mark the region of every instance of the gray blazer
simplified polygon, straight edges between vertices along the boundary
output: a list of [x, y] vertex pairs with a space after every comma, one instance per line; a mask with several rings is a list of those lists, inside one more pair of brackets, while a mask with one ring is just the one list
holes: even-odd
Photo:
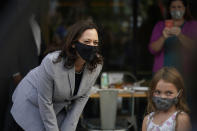
[[92, 73], [85, 67], [80, 86], [77, 95], [73, 96], [75, 84], [75, 68], [67, 69], [63, 67], [63, 60], [60, 62], [55, 64], [51, 63], [56, 59], [60, 52], [54, 52], [47, 55], [43, 60], [40, 66], [37, 67], [30, 71], [24, 79], [20, 82], [15, 91], [12, 97], [13, 105], [11, 111], [11, 113], [16, 121], [24, 130], [29, 131], [75, 131], [80, 115], [88, 99], [90, 93], [90, 89], [95, 82], [101, 70], [102, 65], [98, 65], [96, 69]]

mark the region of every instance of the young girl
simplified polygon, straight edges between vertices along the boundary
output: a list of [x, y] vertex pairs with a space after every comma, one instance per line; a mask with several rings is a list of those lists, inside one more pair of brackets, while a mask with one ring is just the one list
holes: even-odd
[[188, 115], [189, 110], [187, 104], [186, 105], [184, 86], [183, 80], [181, 76], [178, 71], [174, 68], [170, 67], [165, 67], [161, 69], [160, 69], [154, 76], [151, 82], [148, 100], [148, 106], [147, 111], [148, 115], [144, 118], [142, 127], [142, 131], [187, 131], [191, 129], [190, 123], [190, 119]]

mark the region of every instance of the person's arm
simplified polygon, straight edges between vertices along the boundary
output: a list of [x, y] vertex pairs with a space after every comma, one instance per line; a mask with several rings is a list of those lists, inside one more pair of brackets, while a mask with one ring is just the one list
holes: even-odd
[[178, 115], [177, 120], [177, 126], [176, 131], [190, 131], [191, 129], [191, 125], [189, 116], [185, 113], [182, 112]]
[[145, 116], [143, 122], [142, 127], [142, 131], [147, 131], [147, 127], [146, 127], [148, 116]]
[[[87, 93], [76, 100], [74, 102], [71, 108], [68, 110], [67, 115], [64, 120], [61, 126], [61, 131], [75, 131], [76, 129], [77, 124], [79, 120], [79, 118], [87, 102], [90, 95], [91, 87], [90, 89]], [[90, 86], [94, 86], [93, 85], [95, 82], [97, 78], [100, 73], [102, 66], [99, 66], [97, 71], [96, 74], [96, 75]]]
[[149, 45], [149, 49], [152, 54], [154, 54], [162, 50], [165, 40], [169, 37], [169, 28], [165, 28], [164, 25], [164, 23], [162, 22], [158, 22], [155, 26], [152, 32], [152, 34]]
[[10, 74], [12, 74], [12, 78], [15, 86], [17, 86], [19, 84], [23, 77], [20, 71], [20, 64], [19, 63], [20, 59], [19, 61], [20, 58], [18, 53], [20, 52], [20, 49], [18, 49], [18, 46], [15, 51], [12, 53], [14, 53], [12, 59], [11, 57], [12, 64], [10, 69], [12, 73]]
[[170, 31], [172, 35], [173, 35], [177, 36], [180, 41], [182, 45], [188, 49], [193, 49], [195, 47], [195, 43], [193, 39], [192, 41], [192, 39], [181, 32], [181, 28], [179, 27], [173, 27]]
[[72, 106], [67, 112], [67, 114], [61, 126], [61, 129], [59, 130], [64, 131], [75, 131], [76, 129], [77, 124], [79, 120], [79, 118], [87, 102], [89, 97], [89, 93], [86, 94], [86, 95], [79, 97], [81, 98], [76, 99], [72, 105]]
[[38, 80], [37, 84], [38, 94], [38, 101], [39, 109], [42, 121], [43, 121], [45, 128], [46, 131], [59, 131], [56, 115], [53, 106], [52, 98], [53, 90], [53, 76], [54, 72], [53, 71], [52, 64], [53, 64], [51, 59], [48, 57], [50, 57], [49, 55], [45, 57], [37, 71], [38, 73], [34, 75], [37, 75], [37, 80]]
[[150, 47], [154, 52], [158, 52], [163, 48], [164, 42], [166, 38], [162, 35], [160, 38], [152, 43], [151, 43]]
[[20, 73], [21, 72], [18, 72], [12, 75], [14, 82], [15, 86], [17, 86], [19, 84], [23, 77], [22, 76]]
[[195, 46], [195, 42], [190, 38], [182, 33], [181, 32], [178, 36], [179, 40], [181, 41], [182, 45], [188, 49], [193, 49]]

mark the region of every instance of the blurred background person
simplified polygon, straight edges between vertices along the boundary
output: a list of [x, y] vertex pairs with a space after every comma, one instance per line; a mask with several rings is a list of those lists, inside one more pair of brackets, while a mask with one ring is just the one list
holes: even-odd
[[43, 4], [39, 1], [35, 0], [35, 1], [8, 0], [4, 5], [1, 11], [0, 15], [1, 19], [0, 26], [1, 30], [0, 33], [0, 41], [1, 45], [0, 50], [1, 69], [0, 84], [1, 91], [0, 98], [1, 96], [0, 117], [1, 121], [0, 122], [0, 130], [9, 131], [16, 131], [18, 130], [13, 124], [10, 113], [10, 109], [12, 105], [11, 98], [12, 94], [14, 90], [17, 85], [29, 71], [39, 65], [40, 60], [42, 55], [44, 42], [41, 35], [42, 33], [40, 25], [41, 21], [41, 8], [40, 8]]
[[164, 66], [171, 66], [177, 68], [181, 73], [185, 73], [188, 72], [189, 68], [189, 53], [193, 47], [194, 47], [197, 34], [197, 23], [192, 17], [189, 8], [189, 3], [185, 0], [169, 0], [167, 8], [168, 8], [168, 16], [167, 20], [161, 21], [158, 22], [155, 26], [152, 32], [152, 35], [150, 40], [149, 47], [150, 52], [154, 55], [154, 60], [153, 73], [155, 72]]

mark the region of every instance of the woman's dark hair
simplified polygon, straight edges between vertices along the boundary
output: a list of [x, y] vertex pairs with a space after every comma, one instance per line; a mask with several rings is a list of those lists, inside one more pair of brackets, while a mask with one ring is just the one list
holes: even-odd
[[[67, 68], [71, 68], [73, 67], [76, 60], [78, 56], [77, 57], [76, 49], [71, 46], [76, 43], [79, 39], [84, 31], [88, 29], [96, 29], [99, 35], [98, 27], [91, 21], [93, 20], [82, 20], [80, 21], [79, 21], [68, 28], [67, 33], [65, 38], [65, 42], [57, 59], [55, 62], [56, 63], [61, 61], [63, 57], [64, 61], [64, 67]], [[97, 67], [97, 64], [101, 64], [103, 63], [103, 59], [99, 52], [97, 52], [97, 54], [94, 60], [88, 63], [87, 64], [88, 69], [91, 71]]]
[[168, 12], [168, 17], [167, 15], [168, 19], [171, 19], [170, 10], [169, 11], [170, 5], [173, 3], [171, 2], [177, 1], [181, 1], [183, 4], [185, 8], [185, 10], [184, 19], [188, 21], [193, 20], [193, 18], [191, 14], [188, 0], [169, 0], [167, 4]]

